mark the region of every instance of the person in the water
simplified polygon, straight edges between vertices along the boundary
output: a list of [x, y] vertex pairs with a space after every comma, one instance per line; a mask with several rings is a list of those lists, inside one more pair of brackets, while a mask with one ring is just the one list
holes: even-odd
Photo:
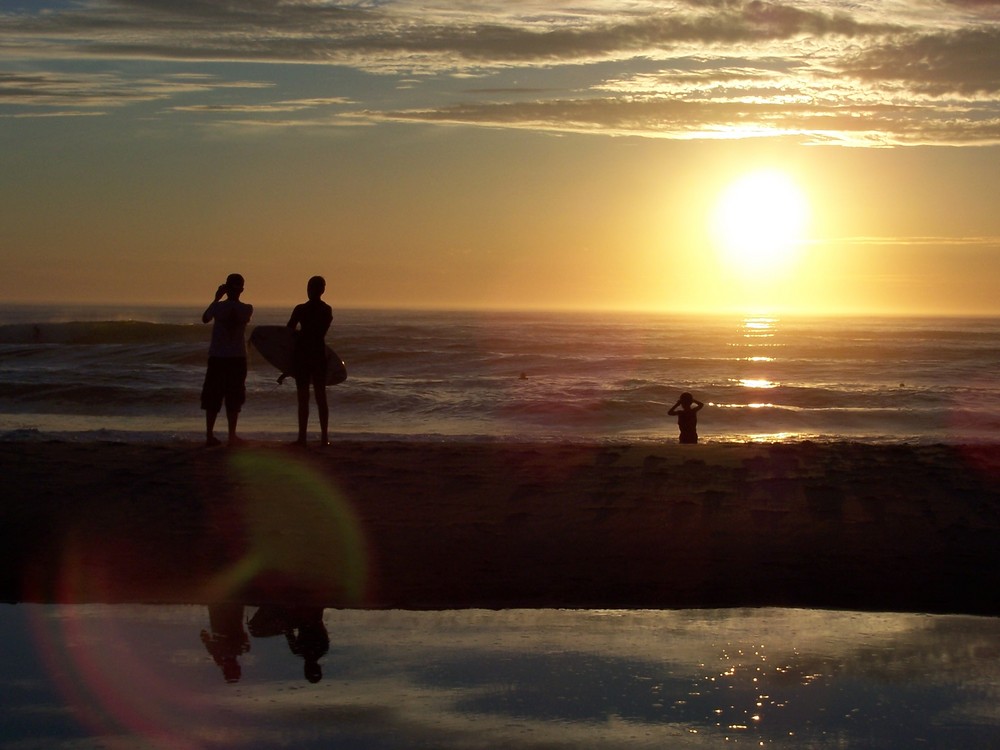
[[687, 392], [681, 394], [677, 402], [668, 411], [669, 416], [678, 416], [679, 442], [683, 444], [694, 444], [698, 443], [697, 424], [697, 413], [704, 407], [703, 403], [695, 399], [691, 393]]

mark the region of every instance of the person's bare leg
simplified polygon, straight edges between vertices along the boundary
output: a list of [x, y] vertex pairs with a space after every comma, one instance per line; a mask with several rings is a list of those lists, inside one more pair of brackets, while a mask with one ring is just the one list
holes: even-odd
[[307, 438], [307, 429], [309, 410], [309, 389], [307, 384], [306, 387], [297, 387], [298, 411], [298, 437], [296, 442], [305, 445]]
[[328, 433], [329, 411], [327, 396], [324, 383], [318, 385], [314, 385], [315, 395], [321, 432], [321, 445], [329, 445]]
[[237, 444], [243, 441], [239, 438], [238, 439], [236, 432], [239, 415], [239, 411], [232, 411], [227, 408], [228, 438], [228, 442], [231, 444]]
[[206, 445], [211, 446], [216, 446], [222, 444], [214, 435], [214, 429], [216, 421], [218, 415], [218, 411], [206, 410]]

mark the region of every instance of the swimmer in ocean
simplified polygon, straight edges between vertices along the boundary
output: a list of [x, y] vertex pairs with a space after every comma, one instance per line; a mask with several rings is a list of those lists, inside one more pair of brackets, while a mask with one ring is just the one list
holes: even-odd
[[681, 394], [677, 402], [669, 409], [668, 415], [678, 417], [679, 437], [679, 442], [683, 444], [694, 444], [698, 443], [697, 424], [697, 413], [705, 406], [702, 402], [695, 400], [691, 393], [686, 392]]

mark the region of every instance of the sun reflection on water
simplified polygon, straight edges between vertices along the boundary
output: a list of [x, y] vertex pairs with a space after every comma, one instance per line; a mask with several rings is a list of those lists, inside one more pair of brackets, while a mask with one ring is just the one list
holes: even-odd
[[[760, 314], [745, 316], [739, 323], [737, 340], [729, 345], [742, 350], [742, 355], [734, 359], [741, 371], [735, 372], [727, 382], [733, 388], [728, 399], [711, 405], [722, 408], [737, 410], [763, 410], [784, 408], [770, 400], [747, 400], [743, 393], [778, 389], [782, 384], [775, 376], [774, 369], [779, 362], [774, 353], [782, 344], [776, 340], [780, 319], [769, 315]], [[762, 435], [746, 436], [750, 440], [776, 439], [774, 435]]]
[[739, 385], [746, 388], [765, 389], [769, 389], [777, 387], [777, 383], [764, 378], [744, 378], [737, 381]]
[[[60, 746], [113, 736], [125, 747], [239, 747], [287, 744], [309, 748], [354, 745], [360, 733], [379, 746], [485, 747], [600, 746], [715, 748], [721, 743], [808, 747], [994, 747], [1000, 720], [998, 710], [1000, 629], [995, 618], [777, 609], [654, 611], [571, 611], [539, 610], [419, 612], [327, 609], [320, 619], [332, 642], [322, 658], [336, 682], [304, 683], [300, 657], [287, 637], [253, 632], [240, 689], [219, 678], [217, 666], [197, 641], [207, 619], [204, 607], [22, 605], [0, 611], [0, 629], [13, 653], [40, 652], [38, 662], [15, 659], [5, 665], [13, 682], [47, 688], [7, 692], [0, 704], [0, 745]], [[50, 705], [74, 718], [62, 724], [51, 720]]]
[[754, 338], [771, 337], [774, 335], [779, 319], [774, 317], [764, 316], [748, 316], [742, 322], [743, 334], [745, 338]]
[[[769, 667], [765, 644], [755, 644], [742, 647], [729, 643], [722, 648], [718, 658], [722, 670], [712, 674], [707, 674], [704, 679], [711, 684], [711, 694], [725, 699], [725, 704], [712, 709], [716, 727], [724, 732], [737, 732], [742, 734], [756, 728], [764, 718], [765, 711], [784, 707], [784, 703], [773, 699], [765, 685], [770, 674], [782, 672], [782, 667]], [[727, 741], [733, 738], [726, 736]]]

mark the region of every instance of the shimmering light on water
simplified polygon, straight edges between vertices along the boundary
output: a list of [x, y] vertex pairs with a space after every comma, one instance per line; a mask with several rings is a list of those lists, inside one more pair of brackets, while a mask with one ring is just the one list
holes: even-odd
[[778, 319], [770, 317], [752, 317], [746, 318], [743, 322], [743, 326], [746, 331], [748, 336], [758, 336], [766, 334], [772, 331], [778, 323]]
[[777, 387], [777, 384], [769, 380], [761, 378], [745, 378], [738, 381], [741, 387], [761, 389], [769, 389]]
[[[110, 741], [126, 746], [161, 747], [510, 747], [648, 747], [713, 748], [726, 741], [773, 747], [856, 748], [937, 747], [994, 748], [1000, 735], [1000, 619], [796, 610], [580, 611], [531, 610], [418, 612], [329, 610], [311, 624], [310, 648], [306, 648], [305, 625], [246, 607], [234, 624], [248, 644], [231, 652], [240, 662], [239, 681], [227, 683], [201, 632], [210, 626], [206, 607], [0, 605], [0, 633], [7, 655], [0, 683], [0, 745], [40, 747]], [[321, 665], [320, 681], [306, 681], [302, 663], [308, 654]]]
[[[349, 381], [330, 390], [333, 437], [399, 438], [462, 437], [514, 440], [660, 440], [675, 433], [675, 422], [664, 413], [683, 391], [710, 405], [764, 401], [753, 392], [768, 383], [768, 409], [710, 409], [699, 415], [698, 431], [702, 442], [744, 442], [749, 435], [788, 433], [832, 441], [952, 443], [994, 441], [1000, 424], [999, 348], [1000, 319], [812, 319], [756, 315], [745, 318], [623, 314], [338, 311], [328, 340], [348, 363]], [[0, 306], [0, 439], [199, 440], [204, 427], [198, 401], [203, 378], [208, 329], [199, 323], [202, 309], [126, 311], [99, 308], [71, 311], [69, 323], [38, 317], [46, 311]], [[251, 351], [247, 404], [239, 420], [243, 436], [261, 440], [292, 439], [295, 428], [295, 387], [277, 385], [273, 369]], [[257, 309], [255, 324], [283, 324], [289, 311]], [[151, 323], [114, 323], [126, 313]]]

